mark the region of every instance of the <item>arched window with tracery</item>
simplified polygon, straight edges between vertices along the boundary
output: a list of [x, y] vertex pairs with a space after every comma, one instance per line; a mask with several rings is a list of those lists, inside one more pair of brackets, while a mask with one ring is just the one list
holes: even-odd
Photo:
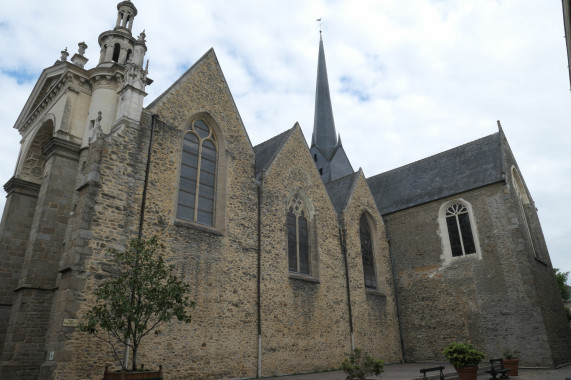
[[476, 253], [476, 247], [469, 215], [468, 210], [464, 204], [460, 203], [455, 203], [446, 208], [446, 222], [452, 254], [453, 257], [463, 256]]
[[363, 214], [360, 219], [360, 226], [359, 230], [364, 277], [365, 287], [367, 289], [378, 289], [375, 267], [372, 239], [372, 235], [370, 225], [365, 214]]
[[216, 187], [217, 149], [217, 140], [213, 130], [204, 120], [199, 119], [191, 123], [184, 136], [182, 153], [177, 211], [177, 218], [198, 223], [207, 226], [214, 226], [214, 218]]
[[296, 194], [290, 203], [286, 218], [288, 245], [288, 253], [289, 271], [309, 275], [310, 273], [310, 255], [309, 232], [309, 227], [308, 212], [299, 195]]

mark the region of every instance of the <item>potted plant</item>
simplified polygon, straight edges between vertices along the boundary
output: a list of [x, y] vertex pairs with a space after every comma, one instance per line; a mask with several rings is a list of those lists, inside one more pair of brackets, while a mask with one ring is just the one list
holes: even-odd
[[382, 360], [374, 359], [367, 352], [363, 353], [362, 349], [356, 347], [352, 352], [345, 355], [349, 356], [341, 363], [341, 368], [347, 375], [345, 380], [365, 380], [367, 376], [374, 375], [376, 376], [383, 372], [384, 364]]
[[502, 363], [505, 369], [510, 369], [507, 375], [514, 376], [518, 376], [519, 358], [518, 359], [519, 351], [517, 350], [513, 350], [506, 348], [503, 353], [503, 358]]
[[469, 343], [459, 343], [453, 342], [443, 352], [448, 360], [455, 368], [458, 374], [460, 380], [477, 380], [478, 365], [485, 357], [484, 353], [475, 349], [473, 345]]
[[[111, 345], [116, 359], [121, 364], [121, 371], [113, 373], [106, 368], [104, 379], [118, 378], [112, 375], [120, 374], [120, 379], [162, 379], [162, 370], [156, 371], [144, 370], [137, 362], [137, 355], [142, 339], [152, 332], [159, 335], [158, 327], [174, 318], [185, 323], [190, 323], [191, 317], [189, 311], [195, 304], [190, 299], [188, 293], [190, 286], [179, 279], [173, 272], [173, 267], [166, 265], [161, 254], [163, 248], [155, 236], [147, 240], [133, 239], [125, 251], [112, 250], [108, 252], [115, 260], [118, 271], [100, 284], [94, 292], [96, 299], [95, 305], [88, 310], [80, 326], [81, 330], [93, 335]], [[129, 354], [131, 349], [131, 371], [127, 371]], [[118, 353], [122, 348], [126, 349], [123, 361]]]

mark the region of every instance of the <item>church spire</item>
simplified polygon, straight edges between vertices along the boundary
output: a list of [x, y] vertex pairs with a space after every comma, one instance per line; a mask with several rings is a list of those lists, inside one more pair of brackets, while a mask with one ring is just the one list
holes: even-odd
[[[330, 95], [322, 36], [320, 31], [320, 38], [317, 77], [315, 103], [315, 107], [314, 126], [310, 151], [323, 182], [326, 183], [353, 173], [353, 169], [341, 144], [341, 140], [336, 133]], [[321, 22], [321, 19], [316, 20]]]
[[323, 41], [320, 30], [320, 37], [318, 63], [315, 103], [314, 126], [312, 138], [312, 146], [317, 146], [327, 156], [332, 154], [337, 145], [337, 134], [335, 128], [328, 81]]

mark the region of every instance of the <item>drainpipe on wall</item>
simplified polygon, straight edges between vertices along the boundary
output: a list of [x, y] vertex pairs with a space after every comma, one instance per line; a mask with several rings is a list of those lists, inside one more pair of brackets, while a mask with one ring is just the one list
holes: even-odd
[[[142, 197], [141, 209], [138, 232], [138, 240], [140, 241], [142, 239], [144, 216], [146, 204], [146, 199], [149, 177], [150, 166], [152, 153], [152, 148], [154, 136], [154, 131], [158, 114], [152, 114], [152, 118], [150, 136], [149, 144], [148, 153], [145, 171], [145, 176]], [[129, 349], [130, 339], [127, 339], [125, 346], [125, 349], [123, 365], [127, 369], [129, 365]], [[134, 297], [134, 294], [131, 295]]]
[[144, 184], [142, 196], [141, 212], [140, 217], [138, 235], [138, 240], [142, 239], [143, 226], [144, 216], [146, 204], [146, 198], [149, 178], [149, 174], [151, 161], [153, 140], [154, 138], [154, 133], [156, 122], [158, 118], [158, 114], [152, 114], [152, 118], [150, 136], [148, 151], [148, 155], [146, 164]]
[[258, 345], [257, 379], [262, 377], [262, 338], [261, 315], [261, 213], [263, 180], [264, 172], [261, 172], [259, 179], [256, 181], [257, 187], [257, 255], [258, 253], [257, 262], [257, 323]]
[[404, 362], [407, 362], [405, 352], [404, 339], [402, 329], [400, 309], [398, 298], [397, 286], [395, 265], [392, 251], [392, 247], [389, 236], [386, 240], [389, 246], [389, 253], [391, 262], [391, 266], [393, 285], [396, 306], [399, 334], [401, 347], [401, 351], [402, 357]]
[[345, 270], [347, 297], [348, 303], [349, 323], [350, 327], [351, 347], [351, 351], [354, 351], [355, 347], [354, 340], [354, 333], [352, 315], [352, 311], [350, 291], [349, 273], [348, 266], [348, 262], [346, 246], [345, 237], [345, 232], [340, 223], [339, 230], [339, 238], [343, 256], [344, 260]]

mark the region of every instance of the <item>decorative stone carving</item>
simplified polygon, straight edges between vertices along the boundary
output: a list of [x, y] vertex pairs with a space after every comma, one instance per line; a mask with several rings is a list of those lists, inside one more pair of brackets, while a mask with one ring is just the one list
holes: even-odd
[[65, 60], [66, 62], [69, 55], [68, 51], [67, 50], [67, 46], [64, 51], [63, 49], [61, 52], [61, 54], [60, 61], [64, 62]]

